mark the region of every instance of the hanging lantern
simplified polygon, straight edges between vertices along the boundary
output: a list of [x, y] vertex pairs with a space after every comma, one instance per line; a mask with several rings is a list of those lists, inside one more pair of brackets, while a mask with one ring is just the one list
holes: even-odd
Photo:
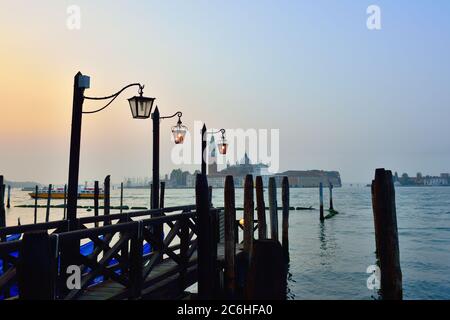
[[172, 132], [174, 139], [175, 144], [183, 144], [187, 130], [188, 130], [186, 126], [183, 125], [181, 121], [181, 117], [179, 115], [179, 119], [178, 122], [176, 126], [172, 127]]
[[139, 96], [135, 96], [129, 99], [128, 99], [130, 106], [133, 118], [136, 119], [145, 119], [149, 118], [152, 110], [153, 105], [155, 98], [151, 98], [145, 97], [143, 95], [143, 85], [139, 90]]
[[219, 153], [223, 155], [226, 155], [227, 152], [228, 144], [225, 138], [224, 134], [222, 134], [222, 138], [219, 143], [218, 145]]

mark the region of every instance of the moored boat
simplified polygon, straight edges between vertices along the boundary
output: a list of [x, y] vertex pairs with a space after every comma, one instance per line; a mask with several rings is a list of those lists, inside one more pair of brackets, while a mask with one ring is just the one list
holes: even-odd
[[[85, 188], [80, 188], [78, 191], [78, 199], [94, 199], [94, 188], [90, 188], [84, 187]], [[52, 188], [50, 195], [51, 200], [52, 199], [62, 199], [67, 198], [67, 192], [65, 195], [64, 188]], [[34, 199], [36, 198], [41, 199], [48, 199], [49, 194], [48, 189], [49, 188], [44, 188], [39, 190], [38, 189], [38, 193], [32, 192], [29, 193], [30, 197]], [[103, 189], [99, 189], [99, 199], [104, 199], [104, 194]]]

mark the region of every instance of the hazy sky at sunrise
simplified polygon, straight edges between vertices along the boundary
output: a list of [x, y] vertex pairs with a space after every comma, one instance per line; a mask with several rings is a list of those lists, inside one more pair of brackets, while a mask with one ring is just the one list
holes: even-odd
[[[98, 96], [110, 94], [129, 83], [138, 81], [147, 84], [146, 94], [156, 96], [162, 114], [171, 114], [179, 109], [183, 111], [185, 124], [192, 128], [194, 120], [204, 120], [210, 127], [280, 129], [281, 171], [292, 169], [313, 169], [340, 170], [344, 182], [369, 182], [376, 167], [385, 167], [400, 172], [434, 174], [450, 171], [450, 4], [449, 0], [381, 1], [348, 0], [310, 1], [237, 0], [228, 1], [184, 0], [174, 1], [0, 0], [0, 174], [11, 180], [36, 180], [43, 183], [63, 183], [67, 179], [69, 148], [73, 77], [78, 70], [91, 77], [91, 87], [85, 95]], [[110, 173], [115, 183], [124, 177], [151, 176], [151, 121], [132, 120], [126, 99], [136, 93], [130, 89], [104, 112], [83, 117], [80, 180], [101, 180]], [[166, 174], [174, 167], [170, 160], [170, 128], [175, 121], [164, 121], [161, 128], [161, 171]], [[382, 31], [369, 31], [366, 27], [366, 8], [372, 4], [380, 5], [382, 15]], [[78, 5], [81, 9], [81, 30], [69, 30], [66, 26], [68, 5]], [[89, 102], [84, 109], [92, 109], [101, 105]]]

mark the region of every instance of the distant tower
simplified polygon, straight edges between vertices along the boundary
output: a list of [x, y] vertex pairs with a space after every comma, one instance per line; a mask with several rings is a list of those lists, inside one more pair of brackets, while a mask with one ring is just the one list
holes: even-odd
[[214, 136], [212, 136], [210, 142], [210, 147], [211, 151], [209, 155], [208, 168], [208, 175], [216, 175], [218, 172], [217, 165], [216, 146]]

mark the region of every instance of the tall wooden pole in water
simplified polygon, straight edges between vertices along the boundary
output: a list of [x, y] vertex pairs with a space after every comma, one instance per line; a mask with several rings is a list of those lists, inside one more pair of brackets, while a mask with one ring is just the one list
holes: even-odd
[[64, 203], [63, 210], [63, 220], [66, 220], [67, 218], [67, 214], [66, 216], [67, 212], [67, 184], [65, 184], [64, 187], [64, 201], [63, 205]]
[[325, 220], [324, 215], [323, 198], [323, 186], [322, 181], [319, 185], [319, 191], [320, 209], [320, 221], [324, 222], [323, 221]]
[[265, 212], [264, 190], [263, 189], [263, 181], [261, 176], [257, 176], [256, 179], [256, 194], [257, 208], [258, 230], [258, 239], [262, 240], [267, 238], [267, 226]]
[[165, 190], [165, 182], [161, 182], [160, 199], [160, 200], [159, 204], [160, 208], [164, 208], [164, 204]]
[[120, 191], [120, 212], [121, 214], [123, 210], [122, 206], [123, 208], [123, 182], [121, 182]]
[[253, 180], [253, 175], [246, 175], [244, 186], [244, 227], [243, 225], [244, 233], [244, 252], [246, 252], [248, 257], [248, 263], [250, 263], [251, 258], [253, 249], [254, 229], [254, 196], [253, 187], [254, 189]]
[[151, 209], [159, 209], [159, 186], [160, 182], [159, 171], [159, 166], [160, 136], [160, 113], [158, 107], [156, 106], [155, 110], [152, 115], [153, 129], [153, 158], [152, 181], [152, 194]]
[[271, 239], [279, 241], [278, 230], [278, 215], [276, 181], [274, 177], [270, 177], [269, 180], [268, 192], [269, 200], [269, 211], [270, 215], [271, 233]]
[[10, 205], [11, 191], [11, 187], [12, 186], [8, 185], [7, 190], [8, 191], [7, 194], [7, 203], [6, 207], [9, 208], [10, 208], [11, 204]]
[[[98, 216], [99, 214], [99, 181], [95, 181], [94, 184], [94, 216]], [[97, 220], [94, 224], [96, 228], [99, 226], [99, 222]]]
[[334, 210], [333, 201], [333, 184], [330, 183], [329, 185], [329, 189], [330, 203], [330, 211], [333, 211]]
[[381, 274], [381, 295], [384, 300], [400, 300], [403, 298], [402, 287], [402, 273], [400, 265], [400, 258], [395, 198], [395, 192], [392, 175], [392, 172], [384, 169], [376, 169], [375, 178], [372, 183], [372, 198], [377, 252]]
[[206, 158], [207, 158], [206, 151], [207, 145], [206, 138], [207, 140], [206, 133], [207, 131], [206, 124], [204, 124], [201, 130], [201, 135], [202, 139], [201, 144], [202, 155], [201, 162], [201, 173], [206, 176], [207, 175], [207, 171]]
[[49, 222], [50, 220], [50, 208], [52, 193], [52, 184], [50, 184], [48, 188], [47, 201], [46, 211], [46, 215], [45, 222]]
[[37, 218], [38, 202], [38, 187], [36, 184], [35, 191], [35, 197], [34, 201], [35, 199], [34, 206], [34, 224], [38, 223], [37, 222]]
[[[109, 216], [110, 214], [110, 175], [109, 175], [105, 178], [104, 185], [104, 214], [105, 216]], [[111, 221], [109, 221], [105, 220], [104, 225], [110, 225], [111, 223]]]
[[236, 220], [235, 197], [235, 193], [233, 176], [227, 176], [225, 181], [224, 198], [225, 222], [225, 275], [224, 273], [225, 281], [225, 288], [229, 297], [233, 298], [236, 290], [236, 268], [235, 261], [236, 247], [235, 232]]
[[289, 229], [289, 212], [290, 208], [289, 199], [289, 184], [288, 177], [283, 177], [282, 184], [282, 246], [285, 258], [288, 263], [290, 259], [289, 256], [289, 237], [288, 233]]
[[[0, 176], [0, 228], [6, 226], [6, 215], [4, 205], [4, 180], [3, 176]], [[2, 240], [1, 238], [0, 240]]]

